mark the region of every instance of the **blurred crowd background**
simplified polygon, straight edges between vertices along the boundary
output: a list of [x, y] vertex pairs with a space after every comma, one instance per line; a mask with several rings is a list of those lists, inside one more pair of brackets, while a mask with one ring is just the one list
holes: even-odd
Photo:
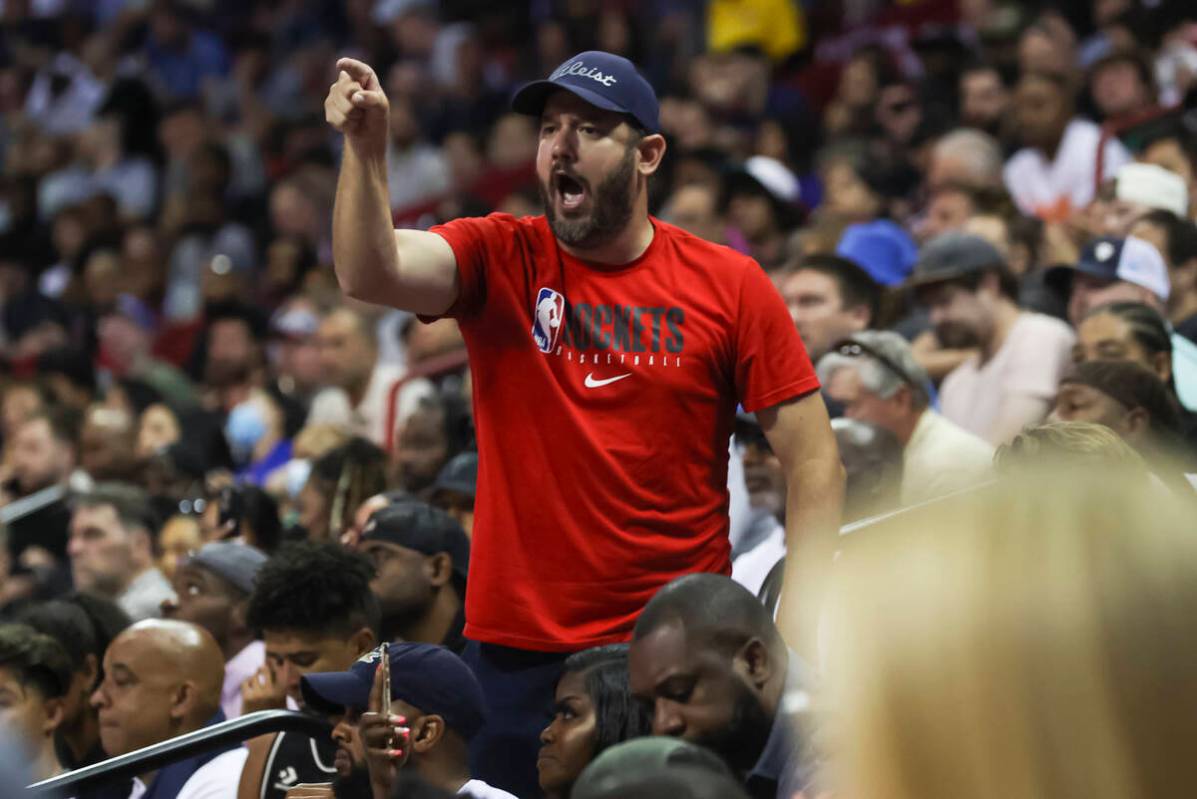
[[[847, 523], [930, 500], [1036, 462], [1066, 470], [1079, 460], [1129, 464], [1175, 492], [1191, 491], [1197, 363], [1197, 6], [1188, 0], [841, 0], [514, 0], [0, 0], [0, 556], [0, 606], [14, 610], [80, 592], [112, 599], [134, 620], [158, 616], [179, 592], [178, 564], [209, 542], [234, 538], [272, 555], [288, 541], [309, 540], [359, 548], [372, 513], [413, 497], [440, 507], [470, 534], [476, 469], [469, 366], [454, 320], [423, 324], [407, 313], [344, 299], [331, 265], [331, 214], [341, 142], [324, 121], [323, 102], [340, 56], [358, 57], [375, 67], [390, 100], [389, 192], [396, 226], [423, 228], [465, 215], [539, 213], [535, 120], [508, 111], [510, 92], [582, 50], [601, 49], [631, 58], [657, 90], [669, 153], [650, 185], [653, 215], [754, 257], [773, 278], [819, 371], [848, 474]], [[776, 599], [785, 493], [781, 467], [751, 416], [739, 418], [729, 481], [736, 580]]]

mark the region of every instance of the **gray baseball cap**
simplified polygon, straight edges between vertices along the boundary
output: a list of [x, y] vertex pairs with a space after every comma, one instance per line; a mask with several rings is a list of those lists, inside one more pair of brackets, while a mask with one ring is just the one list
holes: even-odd
[[920, 287], [977, 273], [1004, 264], [1005, 260], [996, 248], [985, 239], [975, 235], [954, 231], [940, 235], [921, 247], [911, 278], [905, 283], [909, 287]]
[[256, 548], [242, 543], [227, 541], [219, 541], [206, 544], [186, 562], [189, 564], [202, 566], [225, 580], [241, 591], [247, 594], [252, 593], [257, 574], [267, 559], [267, 555]]

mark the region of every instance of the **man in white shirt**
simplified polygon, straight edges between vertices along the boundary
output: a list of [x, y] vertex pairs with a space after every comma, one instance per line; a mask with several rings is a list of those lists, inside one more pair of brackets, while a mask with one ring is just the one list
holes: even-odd
[[[224, 719], [220, 709], [220, 694], [225, 662], [214, 639], [197, 625], [171, 620], [146, 620], [128, 628], [113, 640], [104, 656], [104, 678], [90, 700], [98, 710], [101, 742], [105, 752], [112, 758], [200, 729]], [[235, 796], [246, 754], [245, 747], [233, 746], [204, 753], [137, 776], [128, 799], [224, 799]]]
[[945, 418], [930, 407], [928, 375], [914, 358], [910, 346], [899, 334], [887, 331], [863, 331], [841, 342], [819, 361], [818, 372], [826, 396], [842, 404], [845, 417], [872, 423], [891, 431], [903, 446], [903, 474], [899, 498], [903, 505], [914, 504], [983, 482], [991, 477], [994, 446]]
[[[338, 746], [334, 787], [344, 786], [350, 792], [355, 786], [361, 795], [368, 795], [370, 785], [389, 787], [400, 769], [411, 771], [437, 789], [476, 799], [514, 799], [513, 795], [470, 777], [468, 742], [485, 722], [486, 704], [478, 681], [464, 661], [443, 646], [419, 643], [400, 643], [385, 645], [390, 668], [391, 719], [379, 713], [383, 680], [376, 674], [383, 653], [374, 649], [358, 660], [347, 672], [307, 674], [300, 679], [305, 706], [326, 714], [335, 725], [331, 736]], [[400, 751], [384, 769], [376, 758], [382, 749]], [[367, 757], [367, 745], [374, 750]]]
[[1111, 138], [1102, 143], [1100, 126], [1088, 120], [1075, 117], [1075, 93], [1064, 77], [1044, 72], [1028, 72], [1022, 76], [1015, 93], [1014, 110], [1018, 130], [1024, 146], [1007, 161], [1003, 174], [1006, 188], [1021, 211], [1048, 221], [1061, 222], [1093, 201], [1098, 173], [1098, 159], [1100, 150], [1102, 175], [1111, 176], [1132, 159], [1118, 139]]
[[180, 564], [173, 579], [177, 598], [162, 603], [163, 616], [197, 624], [207, 630], [218, 644], [226, 661], [220, 706], [227, 719], [238, 718], [242, 713], [241, 685], [263, 667], [265, 660], [265, 644], [256, 638], [246, 619], [248, 602], [258, 571], [268, 558], [262, 551], [239, 542], [217, 541], [206, 544], [195, 554]]
[[978, 352], [947, 375], [939, 391], [943, 416], [995, 446], [1009, 441], [1027, 425], [1041, 422], [1049, 411], [1060, 379], [1071, 363], [1071, 350], [1075, 337], [1071, 328], [1060, 320], [1023, 310], [1015, 303], [1019, 287], [998, 251], [984, 239], [965, 233], [947, 233], [926, 244], [921, 252], [910, 284], [927, 308], [938, 339], [948, 348], [978, 348]]

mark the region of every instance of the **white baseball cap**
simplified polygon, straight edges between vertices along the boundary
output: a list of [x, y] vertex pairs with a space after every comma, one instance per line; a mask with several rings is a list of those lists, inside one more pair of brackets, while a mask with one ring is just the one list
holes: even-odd
[[1116, 172], [1115, 191], [1116, 200], [1138, 203], [1153, 209], [1169, 211], [1182, 219], [1186, 217], [1188, 212], [1188, 188], [1183, 178], [1171, 171], [1153, 164], [1135, 162], [1124, 165]]

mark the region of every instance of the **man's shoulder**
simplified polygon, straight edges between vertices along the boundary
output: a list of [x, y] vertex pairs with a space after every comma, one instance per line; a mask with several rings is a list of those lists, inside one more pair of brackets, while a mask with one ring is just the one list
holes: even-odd
[[500, 212], [495, 212], [484, 216], [459, 217], [434, 226], [430, 230], [444, 236], [460, 231], [468, 230], [478, 235], [500, 239], [507, 237], [515, 238], [526, 237], [542, 237], [552, 235], [546, 218], [542, 215], [517, 217], [511, 214]]
[[458, 796], [472, 797], [475, 799], [518, 799], [512, 794], [491, 786], [481, 780], [475, 779], [471, 779], [460, 788], [458, 792]]
[[179, 791], [176, 799], [222, 799], [226, 797], [235, 796], [243, 769], [249, 752], [245, 747], [238, 747], [217, 756], [196, 770]]
[[1036, 312], [1026, 311], [1020, 317], [1015, 328], [1015, 334], [1010, 337], [1010, 342], [1022, 346], [1033, 346], [1040, 347], [1051, 344], [1063, 344], [1070, 347], [1075, 339], [1075, 335], [1070, 325], [1057, 318]]
[[653, 218], [653, 223], [658, 234], [663, 236], [669, 250], [676, 254], [680, 254], [685, 260], [700, 263], [708, 270], [713, 269], [724, 270], [730, 275], [741, 275], [748, 269], [763, 271], [759, 263], [751, 257], [728, 246], [706, 240], [672, 224]]
[[923, 440], [925, 445], [932, 449], [948, 449], [956, 455], [973, 456], [985, 460], [991, 459], [994, 449], [993, 445], [937, 412], [930, 409], [926, 414], [928, 435]]

